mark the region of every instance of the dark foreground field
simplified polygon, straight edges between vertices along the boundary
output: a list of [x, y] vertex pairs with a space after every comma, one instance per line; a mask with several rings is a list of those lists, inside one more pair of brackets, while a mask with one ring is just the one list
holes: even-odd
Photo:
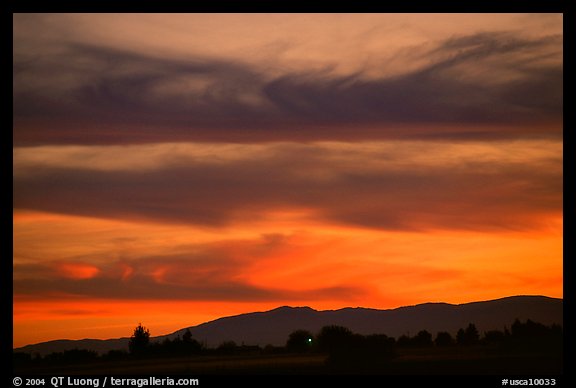
[[168, 375], [312, 375], [345, 374], [413, 375], [562, 375], [562, 357], [553, 355], [523, 354], [492, 354], [484, 349], [471, 349], [451, 348], [449, 349], [402, 349], [393, 360], [370, 363], [357, 363], [353, 364], [341, 363], [335, 365], [328, 363], [326, 354], [295, 354], [224, 356], [205, 356], [115, 361], [99, 361], [88, 364], [62, 365], [40, 365], [14, 366], [14, 373], [18, 375], [36, 375], [40, 374], [61, 375]]

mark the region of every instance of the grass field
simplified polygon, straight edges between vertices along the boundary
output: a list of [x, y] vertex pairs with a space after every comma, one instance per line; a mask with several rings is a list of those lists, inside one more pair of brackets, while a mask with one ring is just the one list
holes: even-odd
[[346, 374], [405, 375], [498, 375], [506, 374], [523, 375], [558, 375], [562, 373], [562, 355], [515, 354], [511, 355], [492, 354], [485, 349], [464, 349], [455, 347], [443, 349], [401, 349], [394, 359], [366, 366], [329, 365], [326, 354], [263, 354], [232, 356], [205, 356], [132, 360], [128, 359], [116, 361], [99, 361], [88, 364], [62, 365], [30, 365], [26, 367], [14, 367], [14, 373], [21, 375], [39, 375], [43, 374], [58, 375], [198, 375], [301, 375]]

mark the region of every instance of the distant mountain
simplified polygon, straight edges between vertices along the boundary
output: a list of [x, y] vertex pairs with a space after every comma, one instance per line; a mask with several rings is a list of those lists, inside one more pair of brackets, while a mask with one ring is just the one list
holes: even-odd
[[[188, 328], [194, 338], [210, 347], [214, 347], [225, 341], [233, 341], [238, 344], [255, 345], [284, 345], [290, 333], [297, 329], [304, 329], [316, 334], [325, 325], [342, 325], [359, 334], [383, 333], [396, 338], [404, 334], [411, 336], [424, 329], [435, 335], [439, 331], [447, 331], [455, 335], [458, 329], [474, 323], [480, 332], [496, 329], [501, 330], [511, 325], [515, 319], [524, 320], [528, 319], [548, 325], [563, 323], [563, 300], [541, 296], [514, 296], [500, 299], [456, 305], [444, 303], [428, 303], [386, 310], [363, 308], [345, 308], [337, 310], [318, 311], [308, 307], [290, 307], [286, 306], [263, 312], [256, 312], [221, 318], [198, 325], [182, 329], [165, 336], [153, 337], [153, 341], [182, 336]], [[23, 352], [45, 354], [72, 349], [88, 349], [103, 353], [113, 349], [128, 349], [128, 338], [107, 340], [60, 340], [25, 346], [14, 350]]]
[[63, 352], [67, 350], [78, 349], [83, 349], [95, 351], [100, 354], [106, 353], [111, 350], [128, 350], [128, 346], [129, 338], [121, 338], [117, 339], [100, 340], [96, 339], [68, 340], [55, 340], [26, 346], [14, 349], [15, 352], [21, 352], [33, 354], [39, 354], [42, 356], [56, 352]]

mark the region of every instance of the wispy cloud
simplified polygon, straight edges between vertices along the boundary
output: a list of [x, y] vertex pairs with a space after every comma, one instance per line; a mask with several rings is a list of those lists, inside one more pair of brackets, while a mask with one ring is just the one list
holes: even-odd
[[142, 300], [226, 301], [233, 302], [252, 301], [259, 302], [268, 301], [326, 299], [359, 297], [366, 292], [361, 287], [343, 284], [310, 288], [294, 287], [266, 287], [250, 283], [247, 276], [251, 266], [276, 250], [282, 239], [269, 236], [257, 241], [224, 241], [208, 244], [191, 245], [187, 247], [177, 247], [183, 253], [154, 256], [140, 256], [134, 259], [113, 261], [97, 264], [92, 264], [76, 259], [50, 261], [44, 260], [15, 265], [14, 293], [20, 297], [32, 296], [36, 298], [51, 299], [86, 297], [101, 299]]
[[[14, 139], [17, 144], [35, 144], [165, 141], [226, 138], [226, 134], [235, 139], [243, 130], [251, 140], [288, 138], [331, 139], [331, 132], [316, 127], [329, 125], [382, 127], [377, 131], [369, 131], [370, 136], [384, 138], [392, 136], [425, 137], [425, 133], [390, 131], [389, 126], [396, 124], [461, 124], [459, 131], [463, 138], [478, 138], [478, 131], [471, 131], [465, 124], [532, 124], [536, 122], [560, 122], [563, 103], [562, 90], [561, 37], [526, 38], [514, 33], [492, 32], [449, 38], [432, 48], [422, 47], [420, 55], [429, 59], [428, 63], [407, 73], [375, 78], [360, 71], [347, 75], [337, 75], [328, 70], [303, 71], [274, 74], [246, 63], [198, 57], [194, 59], [160, 58], [115, 48], [70, 44], [58, 55], [16, 59], [14, 65], [14, 114], [17, 123], [34, 122], [17, 126]], [[56, 120], [47, 128], [41, 128], [45, 119]], [[558, 136], [561, 129], [557, 126], [553, 133]], [[71, 124], [77, 136], [71, 136]]]
[[[22, 148], [15, 151], [17, 166], [14, 178], [15, 207], [19, 208], [70, 214], [126, 219], [152, 220], [217, 227], [266, 217], [269, 212], [290, 209], [296, 211], [306, 209], [311, 218], [372, 228], [393, 229], [473, 229], [530, 228], [536, 226], [541, 215], [562, 211], [562, 171], [561, 146], [555, 142], [534, 141], [522, 143], [506, 142], [483, 144], [430, 142], [398, 143], [328, 143], [307, 145], [294, 143], [247, 146], [231, 145], [191, 146], [133, 146], [128, 158], [114, 158], [122, 149], [97, 148], [93, 150], [63, 147], [59, 156], [46, 163], [54, 148]], [[140, 168], [149, 154], [154, 161], [155, 168]], [[83, 155], [92, 155], [88, 164], [82, 161]]]
[[[166, 322], [173, 329], [234, 313], [295, 303], [336, 309], [351, 304], [383, 308], [430, 301], [460, 302], [529, 293], [562, 296], [563, 68], [562, 15], [472, 14], [98, 14], [14, 14], [13, 19], [13, 164], [15, 337], [22, 344], [67, 334], [113, 336], [142, 319]], [[92, 331], [86, 332], [75, 315], [89, 317]], [[88, 306], [104, 312], [85, 315]]]

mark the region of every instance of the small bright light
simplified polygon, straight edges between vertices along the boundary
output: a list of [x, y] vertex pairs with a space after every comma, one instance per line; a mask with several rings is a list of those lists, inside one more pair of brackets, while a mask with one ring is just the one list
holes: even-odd
[[312, 339], [310, 338], [308, 338], [308, 343], [311, 343], [312, 341]]

